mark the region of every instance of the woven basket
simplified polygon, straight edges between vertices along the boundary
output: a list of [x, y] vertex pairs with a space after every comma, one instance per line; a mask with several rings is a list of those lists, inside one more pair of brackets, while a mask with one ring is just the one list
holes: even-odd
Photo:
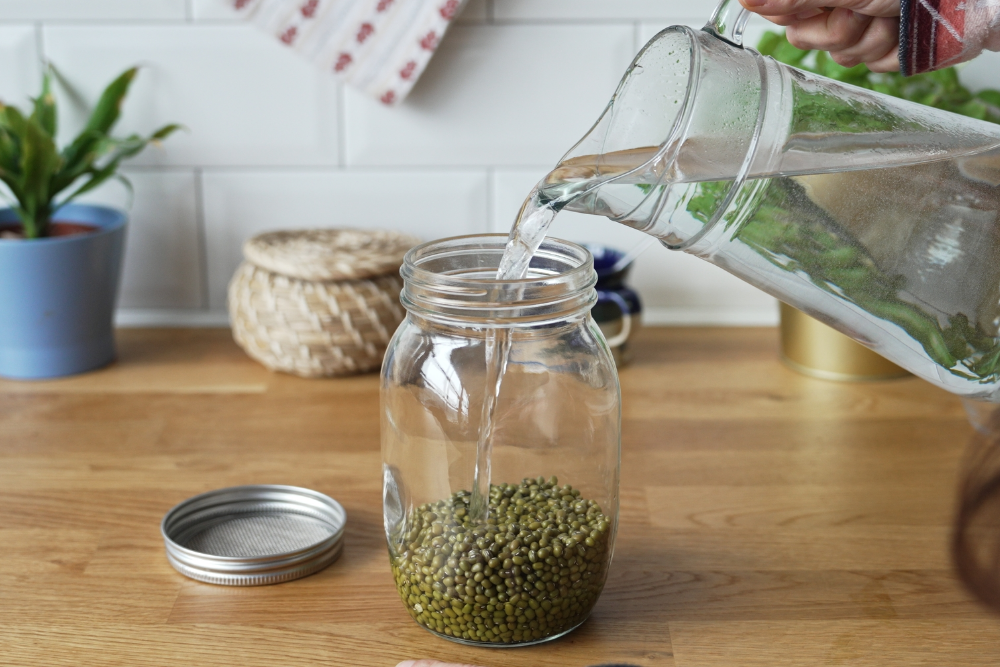
[[398, 297], [403, 284], [397, 272], [405, 252], [419, 241], [399, 233], [328, 229], [272, 232], [252, 238], [244, 245], [244, 260], [229, 285], [228, 300], [234, 338], [247, 354], [269, 368], [305, 377], [327, 377], [372, 371], [380, 367], [387, 343], [404, 316]]

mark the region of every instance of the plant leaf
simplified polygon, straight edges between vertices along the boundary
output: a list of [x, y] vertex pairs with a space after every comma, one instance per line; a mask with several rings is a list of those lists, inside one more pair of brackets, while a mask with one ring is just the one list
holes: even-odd
[[128, 179], [116, 173], [122, 161], [139, 153], [157, 136], [165, 137], [176, 130], [178, 126], [166, 126], [147, 138], [136, 135], [132, 135], [124, 139], [115, 139], [106, 137], [100, 141], [94, 151], [97, 156], [107, 159], [101, 167], [91, 167], [83, 172], [80, 176], [88, 175], [91, 177], [59, 204], [61, 206], [81, 195], [94, 189], [112, 177], [116, 177], [128, 187], [131, 193], [131, 184]]
[[96, 150], [99, 145], [103, 135], [96, 132], [79, 134], [72, 146], [65, 147], [63, 151], [63, 169], [55, 176], [52, 186], [53, 195], [60, 192], [89, 170], [98, 156]]
[[63, 150], [63, 156], [69, 169], [78, 168], [78, 162], [85, 156], [95, 140], [99, 139], [108, 133], [120, 117], [121, 105], [138, 70], [134, 67], [124, 72], [108, 85], [102, 93], [83, 131], [76, 137], [72, 143]]
[[27, 120], [16, 107], [8, 106], [4, 106], [0, 111], [0, 124], [12, 134], [19, 137], [24, 137], [26, 131], [25, 127]]
[[122, 174], [115, 174], [114, 178], [120, 182], [126, 188], [128, 196], [128, 202], [125, 209], [131, 210], [134, 200], [134, 188], [130, 180]]
[[150, 142], [158, 142], [166, 138], [175, 132], [182, 129], [186, 129], [185, 127], [179, 124], [168, 124], [155, 131], [150, 137]]
[[114, 161], [100, 169], [95, 169], [88, 172], [90, 178], [68, 196], [60, 201], [57, 207], [60, 207], [72, 201], [81, 195], [94, 189], [102, 184], [110, 178], [115, 177], [119, 165], [119, 161]]
[[51, 200], [50, 185], [53, 176], [60, 167], [61, 159], [52, 137], [35, 121], [29, 120], [25, 126], [25, 138], [21, 155], [22, 192], [19, 198], [31, 221], [22, 219], [25, 229], [25, 236], [29, 238], [47, 235]]
[[140, 69], [136, 67], [131, 67], [118, 75], [117, 79], [108, 84], [94, 108], [94, 112], [90, 116], [85, 130], [95, 130], [102, 133], [108, 133], [121, 116], [122, 104], [136, 74]]
[[51, 73], [47, 68], [43, 76], [42, 89], [40, 94], [37, 98], [33, 98], [33, 110], [30, 120], [38, 123], [40, 127], [46, 131], [50, 137], [55, 137], [57, 128], [57, 113], [55, 99], [51, 91]]
[[4, 172], [0, 177], [19, 201], [24, 201], [24, 177], [22, 161], [22, 152], [27, 141], [27, 121], [17, 108], [11, 107], [4, 107], [0, 112], [0, 126], [9, 142], [5, 142], [5, 153], [10, 159], [4, 163]]
[[783, 42], [783, 35], [769, 30], [764, 32], [756, 47], [761, 54], [767, 56], [772, 55], [775, 48]]
[[988, 104], [996, 107], [1000, 107], [1000, 91], [994, 90], [984, 90], [977, 93], [976, 96]]
[[111, 161], [118, 162], [136, 155], [144, 149], [150, 142], [152, 138], [144, 138], [138, 135], [132, 135], [124, 139], [113, 139], [109, 138], [102, 142], [97, 152], [100, 159], [105, 159], [105, 164]]
[[[118, 139], [106, 136], [99, 136], [95, 134], [91, 140], [86, 153], [80, 156], [74, 165], [69, 165], [54, 178], [53, 185], [53, 194], [57, 193], [69, 187], [80, 178], [86, 175], [95, 173], [110, 161], [120, 162], [139, 153], [150, 143], [155, 143], [167, 137], [175, 131], [184, 127], [174, 124], [160, 128], [146, 139], [136, 134], [123, 139]], [[96, 165], [101, 159], [105, 160], [102, 165]], [[70, 197], [75, 197], [79, 193], [75, 193]], [[66, 203], [68, 199], [61, 202]]]
[[9, 132], [6, 128], [0, 125], [0, 178], [6, 176], [13, 177], [19, 170], [19, 143]]
[[24, 177], [25, 188], [39, 193], [39, 199], [44, 198], [47, 193], [50, 178], [59, 165], [59, 157], [54, 141], [38, 123], [31, 121], [26, 124], [25, 140], [21, 157], [21, 170]]
[[794, 66], [801, 66], [802, 61], [809, 55], [810, 51], [801, 50], [793, 46], [785, 39], [775, 46], [771, 54], [774, 59]]
[[135, 66], [124, 72], [108, 85], [102, 93], [86, 126], [85, 131], [97, 131], [103, 133], [109, 132], [119, 118], [123, 100], [138, 70]]
[[988, 116], [988, 108], [983, 102], [974, 100], [962, 105], [953, 110], [958, 113], [981, 120], [986, 120]]

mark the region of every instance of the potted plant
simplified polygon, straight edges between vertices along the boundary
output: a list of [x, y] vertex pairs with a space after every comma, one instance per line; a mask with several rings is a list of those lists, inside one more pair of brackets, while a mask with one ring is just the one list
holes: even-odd
[[11, 207], [0, 210], [0, 376], [23, 379], [56, 377], [88, 371], [110, 363], [115, 355], [112, 323], [122, 260], [126, 220], [125, 213], [108, 207], [69, 203], [114, 177], [131, 187], [117, 171], [122, 161], [139, 153], [149, 142], [164, 139], [179, 127], [170, 124], [145, 137], [113, 138], [109, 133], [119, 117], [123, 100], [137, 71], [135, 67], [121, 74], [105, 88], [82, 132], [60, 151], [56, 146], [57, 108], [51, 89], [51, 67], [43, 75], [41, 95], [34, 99], [29, 114], [0, 103], [0, 183], [0, 195]]

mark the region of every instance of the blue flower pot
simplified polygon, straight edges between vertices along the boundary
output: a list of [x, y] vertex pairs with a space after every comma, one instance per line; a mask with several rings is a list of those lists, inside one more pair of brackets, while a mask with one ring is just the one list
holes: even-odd
[[[54, 220], [96, 226], [98, 231], [78, 235], [30, 240], [0, 239], [0, 376], [19, 379], [40, 379], [71, 375], [105, 366], [115, 358], [113, 318], [121, 270], [125, 235], [126, 214], [110, 208], [91, 205], [66, 205], [55, 214]], [[0, 209], [0, 226], [19, 222], [11, 209]]]

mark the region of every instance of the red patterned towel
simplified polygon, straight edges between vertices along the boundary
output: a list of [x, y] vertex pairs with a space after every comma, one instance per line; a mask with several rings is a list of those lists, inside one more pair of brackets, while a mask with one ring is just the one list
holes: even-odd
[[902, 73], [906, 76], [943, 68], [972, 59], [984, 49], [1000, 50], [1000, 0], [901, 0], [900, 46], [899, 53]]
[[403, 100], [423, 71], [464, 0], [232, 0], [234, 6], [257, 24], [331, 73], [388, 105], [396, 104]]

